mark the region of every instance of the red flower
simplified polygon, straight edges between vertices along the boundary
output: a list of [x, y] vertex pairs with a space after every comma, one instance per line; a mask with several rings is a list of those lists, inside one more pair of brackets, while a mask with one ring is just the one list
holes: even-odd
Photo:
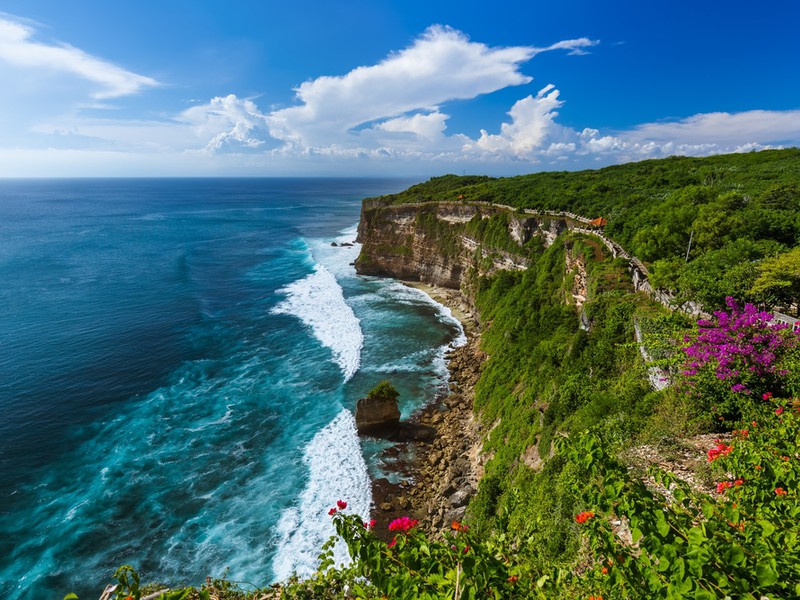
[[346, 509], [347, 505], [347, 503], [341, 500], [338, 500], [337, 503], [338, 508], [341, 510], [342, 510]]
[[707, 458], [708, 462], [712, 462], [721, 456], [725, 456], [732, 451], [733, 447], [725, 444], [720, 441], [716, 446], [712, 448], [707, 451]]
[[329, 517], [330, 516], [334, 515], [337, 511], [337, 509], [335, 508], [331, 508], [328, 513]]
[[392, 539], [392, 541], [387, 544], [388, 549], [389, 548], [393, 548], [396, 544], [397, 540], [396, 537]]
[[774, 489], [775, 493], [775, 494], [779, 496], [786, 495], [787, 493], [788, 492], [781, 487], [778, 487]]
[[784, 407], [780, 406], [775, 410], [775, 414], [777, 415], [781, 415], [784, 411]]
[[733, 482], [733, 485], [738, 486], [743, 485], [744, 481], [742, 479], [738, 479]]
[[364, 522], [363, 526], [365, 527], [363, 528], [374, 528], [376, 521], [375, 519], [372, 519], [368, 522]]
[[726, 489], [732, 487], [733, 484], [729, 482], [725, 481], [717, 484], [716, 488], [717, 492], [721, 494], [725, 492]]
[[585, 511], [580, 513], [575, 516], [575, 521], [580, 524], [582, 524], [594, 517], [596, 515], [590, 511]]
[[608, 568], [606, 567], [602, 567], [601, 572], [604, 575], [608, 574]]
[[467, 554], [470, 550], [471, 549], [469, 545], [466, 545], [463, 551], [464, 554]]
[[418, 523], [418, 519], [410, 519], [407, 515], [399, 518], [392, 521], [389, 525], [389, 531], [401, 531], [405, 533], [415, 527]]
[[767, 401], [771, 399], [773, 395], [773, 393], [771, 392], [767, 392], [762, 395], [762, 399], [765, 401]]
[[513, 575], [509, 577], [508, 576], [507, 581], [511, 583], [516, 583], [514, 582], [518, 581], [518, 577], [514, 575]]

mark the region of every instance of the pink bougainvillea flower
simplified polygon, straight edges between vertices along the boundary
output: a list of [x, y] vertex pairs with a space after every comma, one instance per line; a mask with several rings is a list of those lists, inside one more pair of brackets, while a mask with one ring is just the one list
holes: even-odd
[[784, 407], [780, 406], [775, 410], [775, 414], [777, 415], [781, 415], [784, 411]]
[[765, 401], [767, 401], [771, 399], [773, 395], [773, 393], [771, 392], [767, 392], [762, 395], [762, 399]]
[[400, 531], [405, 533], [415, 527], [418, 523], [417, 519], [412, 519], [407, 516], [403, 516], [392, 521], [389, 525], [389, 531]]
[[342, 510], [346, 509], [347, 505], [347, 503], [341, 500], [338, 500], [337, 503], [338, 508], [341, 510]]
[[392, 548], [396, 545], [397, 541], [397, 539], [396, 537], [392, 539], [387, 545], [388, 548]]

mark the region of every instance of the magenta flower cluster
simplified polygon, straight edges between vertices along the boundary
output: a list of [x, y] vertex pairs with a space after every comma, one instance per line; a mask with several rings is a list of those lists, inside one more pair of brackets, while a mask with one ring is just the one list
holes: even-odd
[[699, 320], [697, 337], [686, 337], [684, 351], [687, 357], [682, 373], [690, 378], [706, 367], [711, 367], [717, 379], [730, 382], [732, 392], [751, 393], [745, 382], [750, 376], [785, 375], [777, 372], [776, 360], [782, 351], [797, 344], [797, 335], [785, 335], [788, 325], [772, 323], [772, 314], [757, 309], [753, 304], [746, 304], [742, 310], [732, 297], [727, 297], [726, 303], [730, 311], [715, 311], [716, 321]]
[[416, 519], [412, 519], [408, 516], [404, 516], [393, 520], [389, 525], [389, 530], [395, 532], [401, 532], [406, 533], [416, 526], [420, 522]]

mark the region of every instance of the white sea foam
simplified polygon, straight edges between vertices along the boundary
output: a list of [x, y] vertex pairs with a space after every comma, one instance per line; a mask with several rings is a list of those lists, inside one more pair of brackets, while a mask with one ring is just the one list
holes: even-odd
[[339, 279], [356, 276], [353, 264], [360, 252], [361, 244], [355, 243], [357, 232], [357, 225], [341, 231], [339, 236], [332, 241], [338, 245], [332, 246], [328, 240], [318, 240], [310, 247], [315, 260], [323, 265]]
[[467, 343], [467, 339], [462, 324], [457, 318], [453, 316], [451, 309], [437, 301], [423, 291], [413, 287], [396, 282], [393, 282], [385, 288], [395, 300], [402, 303], [413, 304], [427, 303], [437, 308], [438, 314], [438, 318], [441, 322], [446, 323], [454, 327], [458, 333], [457, 337], [444, 349], [461, 347]]
[[[316, 569], [321, 545], [335, 532], [328, 511], [340, 499], [348, 502], [347, 512], [358, 514], [367, 521], [372, 498], [371, 487], [366, 464], [363, 457], [353, 415], [348, 410], [342, 410], [332, 422], [319, 432], [305, 448], [303, 460], [309, 471], [308, 481], [295, 506], [284, 511], [278, 521], [279, 540], [277, 553], [273, 563], [273, 570], [276, 580], [283, 581], [294, 573], [303, 576], [310, 575]], [[350, 560], [346, 548], [341, 541], [336, 546], [334, 553], [336, 564], [346, 563]]]
[[322, 265], [317, 265], [313, 273], [278, 290], [288, 297], [271, 310], [275, 314], [286, 314], [295, 316], [308, 326], [321, 344], [331, 350], [334, 362], [340, 367], [347, 382], [360, 367], [360, 356], [363, 343], [363, 335], [359, 320], [344, 299], [343, 291], [333, 274]]

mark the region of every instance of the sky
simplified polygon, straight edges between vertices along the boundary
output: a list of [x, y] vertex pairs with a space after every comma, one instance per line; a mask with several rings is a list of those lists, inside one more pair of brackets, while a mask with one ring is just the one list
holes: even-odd
[[4, 0], [0, 5], [0, 177], [175, 176], [383, 176], [426, 177], [450, 173], [509, 175], [546, 170], [574, 170], [679, 154], [696, 156], [800, 145], [800, 1], [635, 0], [400, 1], [146, 0], [113, 3], [106, 0]]

